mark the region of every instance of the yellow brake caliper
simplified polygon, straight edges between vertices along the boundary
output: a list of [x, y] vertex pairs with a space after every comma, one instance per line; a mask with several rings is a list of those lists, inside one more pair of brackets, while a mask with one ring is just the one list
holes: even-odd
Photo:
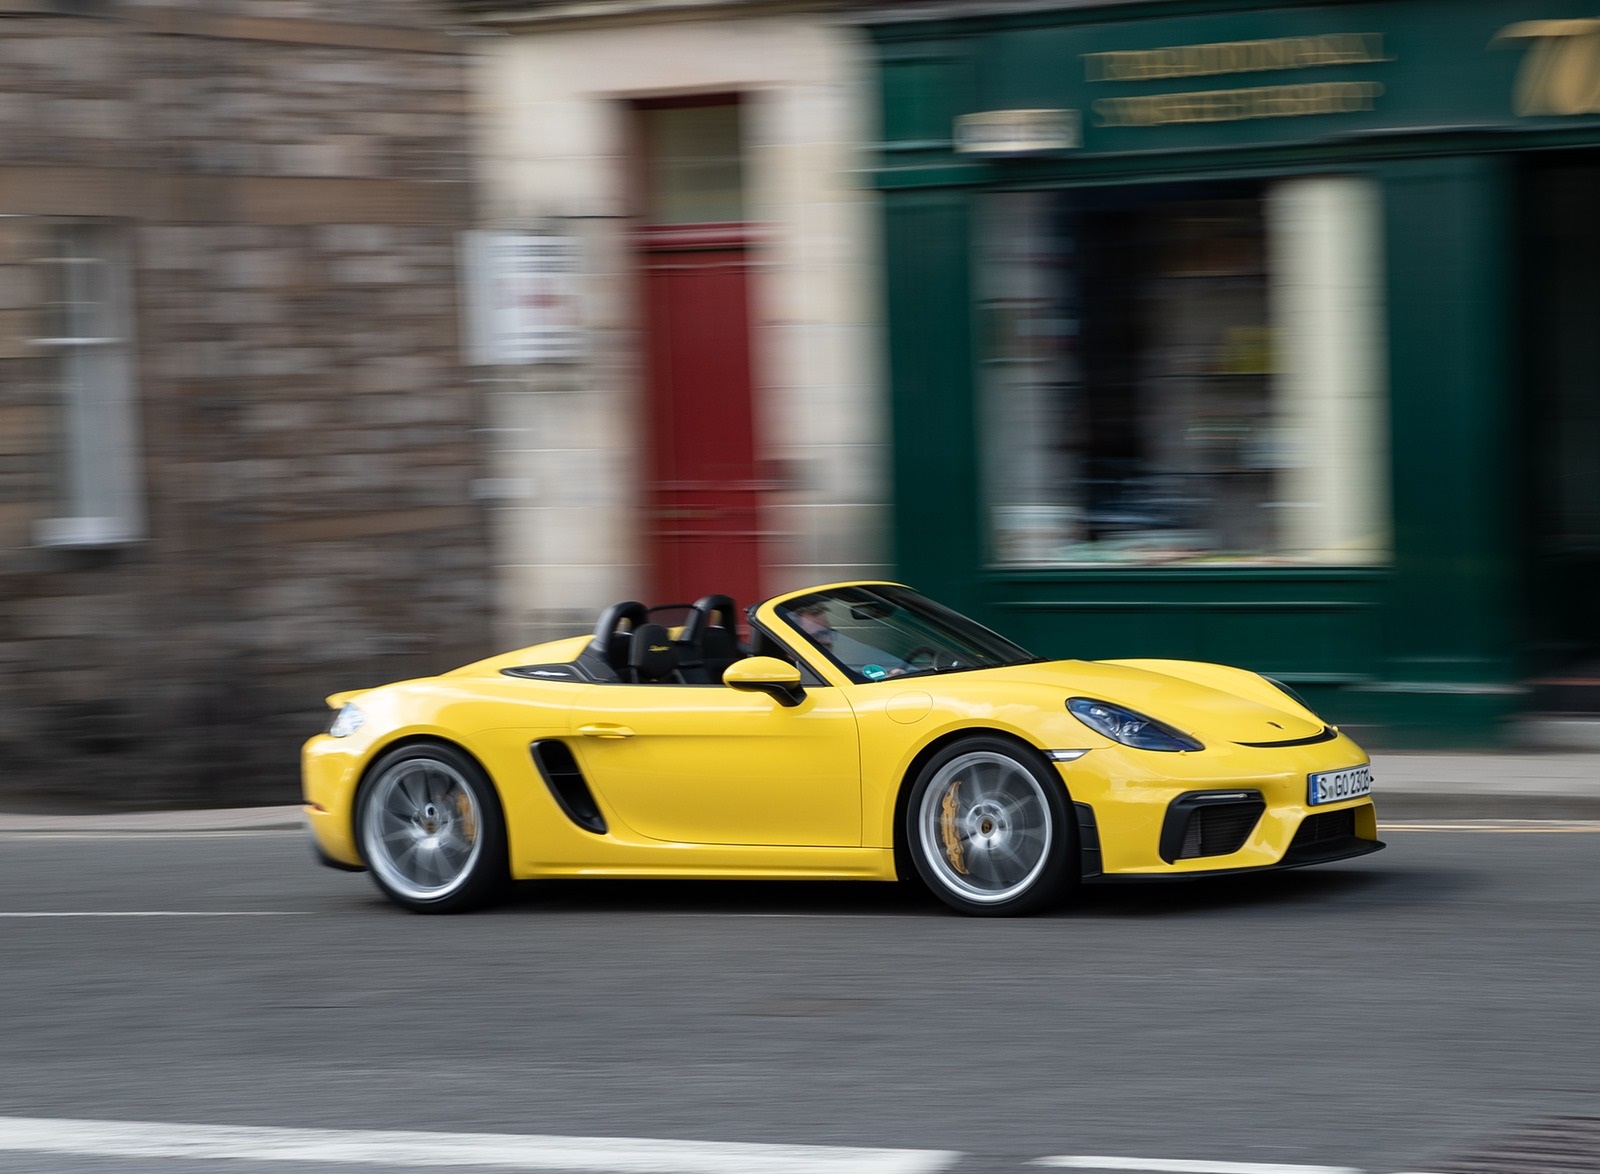
[[958, 793], [961, 783], [958, 779], [945, 794], [941, 802], [940, 835], [947, 858], [956, 872], [962, 875], [969, 874], [964, 862], [964, 851], [961, 837], [956, 827], [956, 819], [958, 808]]
[[458, 792], [456, 796], [456, 805], [463, 829], [465, 843], [470, 844], [475, 843], [476, 837], [476, 829], [472, 806], [468, 795], [464, 792]]

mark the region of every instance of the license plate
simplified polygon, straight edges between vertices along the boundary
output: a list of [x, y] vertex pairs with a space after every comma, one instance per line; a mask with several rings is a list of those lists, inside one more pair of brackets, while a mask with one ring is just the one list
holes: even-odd
[[1372, 778], [1370, 764], [1336, 771], [1313, 773], [1308, 776], [1308, 804], [1315, 805], [1338, 802], [1368, 795], [1372, 788]]

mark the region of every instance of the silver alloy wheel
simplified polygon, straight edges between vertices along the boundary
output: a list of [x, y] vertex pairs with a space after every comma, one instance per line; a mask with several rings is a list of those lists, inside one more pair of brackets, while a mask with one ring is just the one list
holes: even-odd
[[943, 886], [966, 901], [997, 905], [1026, 893], [1049, 864], [1055, 838], [1049, 802], [1038, 779], [1024, 765], [1006, 754], [986, 750], [966, 752], [943, 765], [924, 791], [918, 815], [920, 849], [933, 874]]
[[470, 878], [483, 846], [483, 815], [475, 791], [454, 765], [436, 758], [420, 757], [397, 761], [374, 779], [362, 815], [362, 839], [368, 864], [388, 887], [412, 901], [429, 902], [451, 895]]

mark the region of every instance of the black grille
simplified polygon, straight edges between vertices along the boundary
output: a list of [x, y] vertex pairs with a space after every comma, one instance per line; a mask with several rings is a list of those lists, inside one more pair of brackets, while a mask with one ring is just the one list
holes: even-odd
[[1236, 791], [1231, 792], [1188, 792], [1175, 799], [1169, 806], [1160, 837], [1159, 853], [1165, 861], [1226, 855], [1239, 851], [1267, 806], [1258, 791]]
[[1356, 835], [1355, 818], [1355, 808], [1338, 811], [1313, 814], [1305, 818], [1297, 830], [1290, 849], [1324, 843], [1328, 841], [1351, 838]]
[[1306, 737], [1276, 741], [1254, 742], [1240, 742], [1235, 744], [1255, 748], [1291, 747], [1316, 744], [1332, 740], [1338, 736], [1338, 731], [1330, 727], [1324, 727], [1319, 733]]
[[1180, 858], [1204, 857], [1229, 854], [1239, 850], [1259, 819], [1262, 808], [1259, 803], [1242, 803], [1201, 808], [1195, 811], [1189, 822], [1179, 854]]

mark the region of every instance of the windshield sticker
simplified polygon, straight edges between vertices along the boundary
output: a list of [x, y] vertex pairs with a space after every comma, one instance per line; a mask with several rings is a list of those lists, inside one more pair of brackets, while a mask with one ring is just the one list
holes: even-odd
[[861, 672], [867, 679], [874, 681], [884, 679], [888, 674], [886, 670], [880, 666], [873, 664], [862, 665]]

